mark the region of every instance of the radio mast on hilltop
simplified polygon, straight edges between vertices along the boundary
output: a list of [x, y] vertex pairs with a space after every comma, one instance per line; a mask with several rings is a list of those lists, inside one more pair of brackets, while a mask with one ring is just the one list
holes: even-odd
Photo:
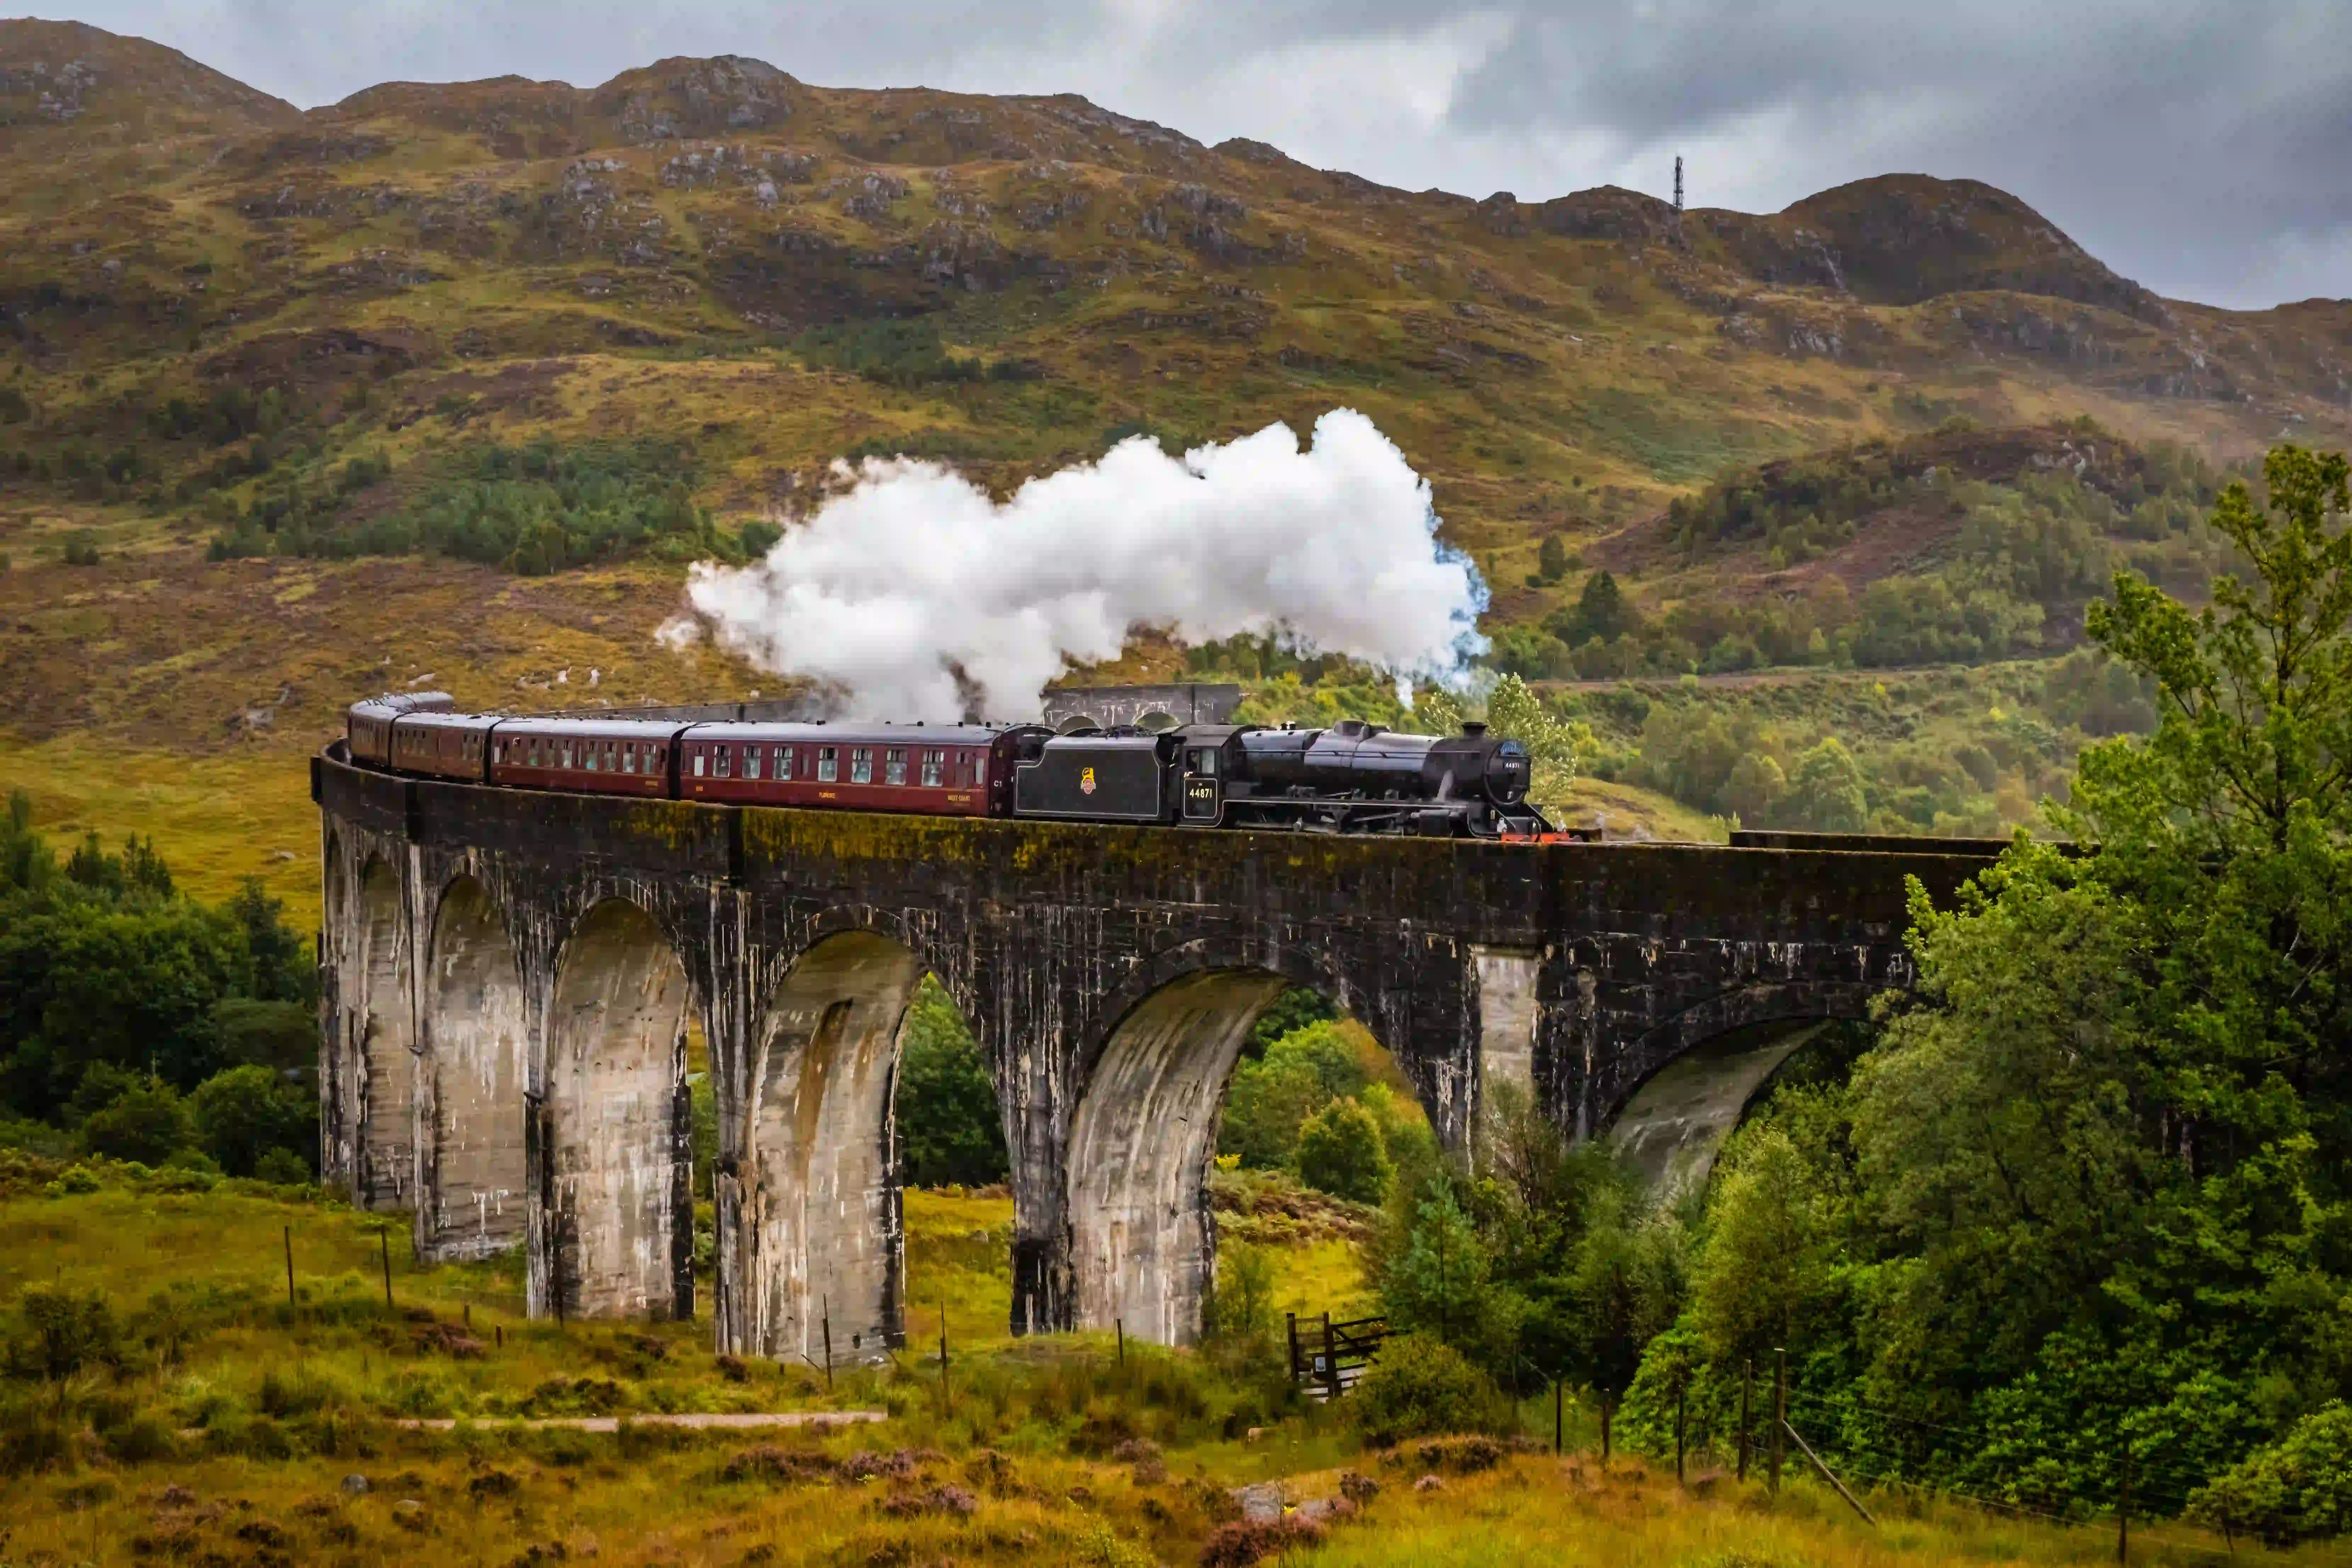
[[1681, 155], [1676, 155], [1675, 162], [1673, 208], [1677, 217], [1684, 212], [1684, 187], [1683, 168], [1684, 161]]

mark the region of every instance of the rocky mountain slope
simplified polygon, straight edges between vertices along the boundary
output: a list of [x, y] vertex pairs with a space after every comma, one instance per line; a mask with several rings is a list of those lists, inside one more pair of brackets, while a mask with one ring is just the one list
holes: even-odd
[[648, 635], [675, 600], [678, 565], [656, 561], [523, 583], [490, 563], [203, 559], [215, 534], [302, 515], [314, 541], [400, 508], [483, 443], [666, 442], [722, 531], [804, 509], [839, 456], [901, 452], [943, 458], [1002, 489], [1139, 428], [1190, 442], [1359, 406], [1431, 478], [1446, 531], [1497, 584], [1496, 620], [1534, 625], [1574, 599], [1576, 574], [1528, 583], [1548, 536], [1628, 563], [1637, 598], [1711, 591], [1721, 577], [1639, 579], [1643, 523], [1727, 467], [1933, 430], [1959, 416], [1990, 428], [2092, 416], [2109, 432], [2242, 458], [2285, 432], [2339, 445], [2352, 433], [2352, 301], [2311, 301], [2249, 314], [2162, 300], [2113, 272], [2021, 201], [1980, 184], [1893, 174], [1821, 193], [1774, 215], [1689, 211], [1612, 187], [1538, 200], [1394, 190], [1242, 140], [1213, 146], [1074, 98], [827, 89], [744, 58], [664, 60], [590, 89], [531, 80], [383, 85], [305, 113], [158, 46], [70, 24], [0, 22], [0, 695], [20, 736], [89, 732], [134, 745], [252, 735], [236, 715], [267, 708], [289, 748], [318, 734], [358, 682], [436, 672], [471, 700], [509, 700], [593, 665], [609, 692], [757, 684], [751, 671], [672, 662]]

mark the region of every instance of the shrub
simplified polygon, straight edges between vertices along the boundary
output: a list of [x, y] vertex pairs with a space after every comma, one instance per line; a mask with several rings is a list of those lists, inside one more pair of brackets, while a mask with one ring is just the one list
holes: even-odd
[[978, 1047], [959, 1012], [934, 978], [926, 975], [907, 1016], [897, 1099], [896, 1119], [904, 1152], [905, 1180], [917, 1186], [983, 1185], [1005, 1179], [1010, 1167], [994, 1088]]
[[1419, 1333], [1391, 1336], [1347, 1402], [1348, 1417], [1370, 1445], [1385, 1447], [1410, 1437], [1496, 1429], [1503, 1415], [1500, 1393], [1485, 1373], [1443, 1342]]
[[188, 1142], [188, 1119], [179, 1095], [166, 1083], [136, 1084], [89, 1117], [80, 1129], [80, 1141], [85, 1152], [150, 1165], [160, 1165]]
[[1264, 1249], [1235, 1242], [1220, 1249], [1218, 1273], [1205, 1314], [1209, 1334], [1213, 1339], [1238, 1342], [1255, 1342], [1271, 1330], [1273, 1279], [1272, 1262]]
[[308, 1184], [313, 1176], [310, 1167], [301, 1155], [288, 1148], [277, 1147], [265, 1150], [257, 1162], [254, 1173], [257, 1179], [272, 1184], [296, 1186]]
[[740, 548], [747, 557], [755, 559], [763, 557], [781, 541], [783, 531], [780, 526], [764, 521], [752, 521], [741, 525], [738, 535]]
[[2255, 1533], [2271, 1545], [2281, 1547], [2340, 1534], [2352, 1516], [2352, 1408], [2336, 1400], [2297, 1422], [2281, 1440], [2258, 1449], [2190, 1498], [2189, 1515], [2210, 1525]]
[[1303, 1123], [1334, 1099], [1360, 1092], [1370, 1081], [1352, 1037], [1339, 1022], [1327, 1019], [1298, 1027], [1269, 1046], [1262, 1060], [1242, 1063], [1232, 1081], [1219, 1142], [1220, 1152], [1239, 1155], [1245, 1165], [1271, 1168], [1289, 1164]]
[[[275, 1072], [260, 1065], [247, 1065], [217, 1074], [200, 1086], [191, 1099], [194, 1121], [202, 1146], [229, 1176], [255, 1175], [264, 1152], [283, 1152], [309, 1143], [315, 1106], [309, 1096], [290, 1091]], [[308, 1162], [301, 1162], [301, 1180], [308, 1180]]]
[[8, 1347], [8, 1367], [13, 1375], [59, 1382], [94, 1365], [120, 1363], [122, 1352], [121, 1332], [104, 1295], [95, 1290], [85, 1293], [57, 1286], [27, 1288], [17, 1302], [16, 1329]]
[[1380, 1124], [1360, 1101], [1349, 1097], [1335, 1100], [1300, 1127], [1297, 1163], [1300, 1179], [1312, 1187], [1357, 1202], [1375, 1205], [1383, 1199], [1393, 1173]]

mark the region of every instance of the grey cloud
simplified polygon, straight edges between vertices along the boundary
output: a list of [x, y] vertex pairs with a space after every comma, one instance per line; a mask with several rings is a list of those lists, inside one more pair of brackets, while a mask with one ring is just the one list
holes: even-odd
[[[1814, 190], [1889, 170], [1978, 178], [2016, 192], [2111, 265], [2167, 294], [2245, 307], [2352, 289], [2352, 33], [2340, 0], [1996, 0], [1960, 5], [1872, 0], [1649, 0], [1634, 5], [1520, 0], [1454, 7], [1415, 0], [894, 0], [894, 4], [499, 4], [494, 0], [82, 0], [68, 15], [173, 45], [228, 73], [309, 107], [385, 79], [458, 79], [511, 73], [590, 84], [667, 54], [753, 54], [815, 84], [923, 85], [978, 91], [1073, 91], [1212, 142], [1235, 134], [1273, 142], [1298, 158], [1402, 185], [1542, 196], [1609, 181], [1664, 193], [1675, 153], [1690, 153], [1695, 202], [1770, 211]], [[1448, 48], [1469, 50], [1457, 73], [1441, 79]]]

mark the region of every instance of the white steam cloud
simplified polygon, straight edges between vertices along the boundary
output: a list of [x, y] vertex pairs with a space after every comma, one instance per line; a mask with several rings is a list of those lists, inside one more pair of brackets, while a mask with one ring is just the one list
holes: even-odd
[[[1362, 658], [1399, 679], [1451, 679], [1482, 643], [1474, 627], [1486, 591], [1469, 561], [1437, 542], [1430, 487], [1366, 416], [1339, 408], [1318, 418], [1307, 449], [1285, 424], [1176, 458], [1145, 437], [1122, 441], [1101, 458], [1029, 481], [1003, 504], [940, 464], [900, 458], [866, 460], [856, 481], [750, 567], [696, 566], [688, 601], [719, 644], [768, 670], [813, 678], [844, 693], [852, 717], [952, 720], [977, 704], [993, 718], [1035, 713], [1044, 689], [1070, 662], [1115, 658], [1133, 626], [1165, 626], [1190, 644], [1245, 633], [1278, 632], [1298, 648]], [[688, 626], [674, 623], [663, 635], [674, 644]]]

